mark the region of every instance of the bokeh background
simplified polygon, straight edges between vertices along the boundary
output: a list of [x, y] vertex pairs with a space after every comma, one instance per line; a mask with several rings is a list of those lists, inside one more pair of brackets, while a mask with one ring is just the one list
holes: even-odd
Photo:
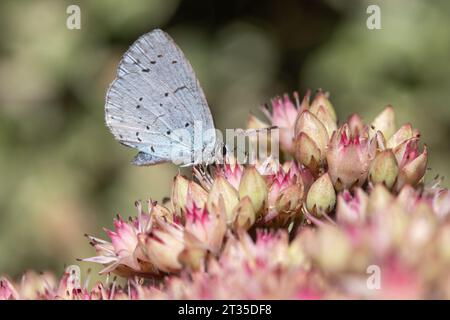
[[[106, 89], [114, 77], [116, 67], [121, 55], [138, 36], [158, 26], [169, 32], [190, 59], [205, 91], [218, 128], [244, 127], [249, 110], [258, 114], [258, 106], [277, 94], [298, 90], [303, 94], [307, 88], [322, 88], [330, 92], [332, 100], [343, 121], [353, 112], [359, 112], [369, 121], [388, 104], [393, 104], [398, 114], [398, 122], [410, 121], [423, 132], [423, 141], [428, 142], [431, 152], [429, 179], [437, 173], [450, 177], [450, 145], [448, 141], [450, 130], [450, 1], [440, 1], [340, 1], [334, 0], [312, 1], [257, 1], [101, 0], [89, 1], [0, 1], [0, 272], [16, 276], [28, 269], [63, 271], [64, 264], [76, 263], [74, 258], [91, 256], [93, 252], [82, 234], [88, 233], [104, 237], [102, 227], [111, 227], [113, 215], [119, 213], [126, 217], [135, 213], [133, 204], [136, 199], [161, 199], [169, 194], [172, 177], [179, 169], [170, 164], [146, 168], [132, 167], [129, 162], [135, 152], [118, 144], [104, 126], [103, 106]], [[381, 8], [382, 30], [368, 30], [366, 9], [369, 4], [378, 4]], [[68, 30], [66, 9], [72, 3], [81, 7], [81, 30]]]

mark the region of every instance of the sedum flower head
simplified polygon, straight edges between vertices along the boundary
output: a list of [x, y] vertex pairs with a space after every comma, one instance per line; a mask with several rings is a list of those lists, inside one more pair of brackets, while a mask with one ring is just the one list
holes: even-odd
[[[328, 94], [319, 90], [312, 100], [309, 91], [302, 100], [295, 93], [293, 100], [287, 95], [273, 99], [271, 111], [267, 111], [270, 122], [266, 124], [251, 115], [248, 125], [254, 128], [273, 126], [280, 127], [281, 163], [272, 158], [262, 159], [251, 165], [239, 164], [230, 156], [224, 164], [217, 164], [207, 170], [195, 167], [192, 178], [180, 175], [174, 178], [169, 206], [148, 201], [146, 211], [140, 201], [136, 203], [137, 215], [127, 220], [118, 215], [111, 230], [105, 229], [108, 240], [87, 236], [97, 255], [81, 261], [104, 265], [101, 274], [109, 278], [111, 274], [125, 278], [126, 286], [107, 280], [89, 286], [87, 279], [82, 283], [79, 269], [70, 266], [59, 279], [50, 274], [26, 273], [21, 281], [14, 281], [5, 276], [0, 278], [0, 299], [71, 299], [75, 300], [142, 299], [327, 299], [450, 298], [450, 192], [440, 185], [441, 179], [427, 183], [424, 177], [427, 169], [428, 149], [420, 144], [420, 133], [409, 124], [396, 128], [394, 108], [390, 105], [368, 124], [357, 114], [340, 124]], [[368, 272], [374, 268], [382, 273], [378, 290], [370, 290], [367, 285]]]

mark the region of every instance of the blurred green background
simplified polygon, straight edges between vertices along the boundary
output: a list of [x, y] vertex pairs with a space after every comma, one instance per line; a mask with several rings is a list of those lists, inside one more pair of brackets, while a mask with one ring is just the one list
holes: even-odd
[[[205, 91], [218, 128], [243, 127], [249, 110], [258, 114], [258, 106], [277, 94], [320, 87], [331, 92], [332, 101], [344, 121], [352, 112], [359, 112], [369, 121], [388, 103], [393, 104], [398, 114], [398, 122], [410, 121], [423, 132], [423, 140], [429, 144], [431, 153], [429, 178], [438, 173], [449, 177], [450, 89], [450, 1], [292, 1], [244, 1], [114, 0], [74, 1], [45, 0], [41, 1], [0, 1], [0, 274], [7, 273], [16, 276], [29, 268], [62, 272], [64, 264], [75, 263], [74, 258], [91, 256], [93, 252], [82, 234], [88, 233], [104, 237], [102, 226], [111, 227], [114, 214], [134, 215], [134, 200], [151, 197], [158, 201], [169, 194], [172, 177], [179, 169], [170, 164], [146, 168], [132, 167], [129, 162], [135, 152], [118, 144], [104, 126], [103, 106], [106, 89], [113, 78], [120, 56], [137, 37], [158, 26], [169, 32], [190, 59]], [[378, 4], [381, 9], [382, 30], [367, 30], [368, 4]], [[81, 7], [81, 30], [68, 30], [66, 9], [72, 3]]]

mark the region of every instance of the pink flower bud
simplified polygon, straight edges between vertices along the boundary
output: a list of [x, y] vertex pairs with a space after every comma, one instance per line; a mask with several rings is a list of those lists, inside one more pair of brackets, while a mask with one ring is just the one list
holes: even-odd
[[242, 165], [236, 163], [236, 159], [232, 158], [231, 157], [230, 162], [225, 163], [222, 167], [216, 169], [216, 175], [220, 175], [222, 176], [237, 190], [239, 189], [239, 185], [243, 174], [244, 169]]
[[[196, 239], [194, 244], [208, 250], [213, 253], [216, 254], [220, 248], [227, 228], [227, 219], [225, 206], [223, 198], [219, 197], [218, 201], [212, 201], [209, 206], [209, 210], [192, 207], [187, 213], [184, 239], [191, 235]], [[193, 242], [191, 238], [191, 245]]]
[[367, 126], [365, 126], [363, 121], [361, 117], [357, 114], [352, 114], [347, 121], [348, 131], [347, 136], [350, 137], [354, 137], [358, 136], [362, 138], [362, 139], [366, 139], [368, 137], [367, 130]]
[[159, 227], [153, 230], [150, 235], [140, 235], [140, 241], [145, 255], [151, 263], [159, 269], [165, 272], [175, 272], [181, 269], [182, 265], [178, 259], [179, 254], [184, 250], [183, 231], [182, 229], [174, 224], [172, 224], [161, 222]]
[[368, 197], [366, 193], [362, 189], [357, 188], [353, 197], [350, 192], [346, 190], [342, 193], [338, 195], [336, 215], [337, 221], [344, 224], [361, 224], [365, 222], [367, 213]]
[[332, 136], [327, 153], [328, 171], [335, 187], [339, 191], [345, 189], [350, 189], [356, 186], [362, 186], [366, 180], [368, 173], [370, 164], [374, 151], [374, 145], [367, 138], [363, 138], [358, 134], [354, 136], [350, 135], [349, 125], [345, 124]]
[[298, 161], [312, 170], [316, 170], [318, 165], [322, 164], [325, 158], [326, 150], [329, 138], [327, 130], [323, 123], [314, 115], [308, 111], [304, 111], [299, 116], [296, 122], [295, 131], [295, 154]]
[[308, 111], [303, 111], [299, 116], [296, 122], [295, 128], [295, 132], [296, 136], [302, 132], [309, 136], [310, 139], [315, 143], [317, 147], [321, 152], [321, 155], [325, 153], [329, 138], [326, 128], [323, 124], [315, 115]]
[[418, 138], [413, 138], [404, 142], [396, 148], [395, 147], [394, 151], [399, 167], [399, 175], [398, 180], [396, 184], [396, 189], [399, 190], [406, 184], [412, 185], [413, 186], [417, 185], [424, 176], [426, 172], [428, 157], [427, 146], [425, 145], [422, 153], [419, 153]]
[[329, 137], [331, 137], [333, 133], [337, 130], [337, 124], [333, 117], [324, 106], [319, 106], [316, 112], [311, 107], [310, 112], [313, 114], [320, 120], [325, 127], [327, 131]]
[[300, 209], [303, 203], [304, 189], [300, 174], [295, 166], [291, 166], [288, 172], [281, 170], [275, 175], [271, 179], [268, 195], [268, 212], [265, 217], [265, 221], [269, 221], [276, 218], [276, 224], [281, 225], [285, 225], [300, 212]]
[[395, 149], [397, 147], [404, 143], [404, 142], [413, 138], [420, 138], [420, 134], [417, 129], [413, 129], [411, 124], [409, 123], [408, 123], [404, 125], [389, 138], [387, 138], [387, 148]]
[[200, 185], [193, 181], [189, 181], [188, 185], [188, 189], [186, 203], [186, 208], [190, 208], [194, 205], [199, 208], [204, 208], [206, 204], [208, 197], [208, 192], [200, 186]]
[[303, 203], [304, 195], [304, 189], [303, 184], [300, 179], [299, 182], [295, 184], [289, 186], [282, 191], [277, 198], [275, 202], [275, 207], [278, 213], [277, 218], [277, 224], [281, 226], [286, 226], [300, 214]]
[[293, 149], [293, 144], [294, 130], [295, 120], [297, 116], [299, 110], [299, 106], [298, 95], [295, 93], [296, 103], [293, 103], [286, 93], [283, 98], [277, 97], [272, 100], [272, 114], [270, 117], [272, 121], [272, 125], [277, 126], [280, 130], [280, 141], [281, 149], [288, 153], [292, 153]]
[[119, 217], [114, 220], [115, 231], [107, 231], [107, 233], [111, 239], [111, 241], [115, 251], [119, 257], [126, 257], [131, 256], [134, 252], [138, 243], [137, 235], [135, 229], [131, 225], [124, 221]]
[[323, 108], [325, 113], [327, 113], [331, 119], [335, 124], [337, 121], [337, 116], [334, 108], [328, 98], [328, 93], [326, 93], [320, 89], [316, 92], [316, 93], [315, 97], [311, 104], [310, 109], [312, 113], [317, 115], [317, 112], [318, 114], [320, 108]]

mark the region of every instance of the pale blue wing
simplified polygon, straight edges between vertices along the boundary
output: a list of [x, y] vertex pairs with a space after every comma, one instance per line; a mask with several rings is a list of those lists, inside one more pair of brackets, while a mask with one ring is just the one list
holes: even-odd
[[[144, 153], [152, 155], [150, 164], [173, 160], [173, 149], [186, 153], [197, 151], [205, 146], [201, 145], [192, 146], [192, 142], [186, 143], [186, 138], [177, 134], [179, 130], [192, 132], [194, 123], [201, 122], [204, 130], [214, 128], [212, 117], [203, 92], [192, 68], [182, 52], [168, 35], [160, 30], [155, 30], [140, 37], [125, 54], [118, 67], [117, 77], [111, 85], [106, 97], [105, 116], [107, 125], [117, 140], [126, 145], [135, 148]], [[210, 145], [215, 144], [215, 136], [206, 142]]]

